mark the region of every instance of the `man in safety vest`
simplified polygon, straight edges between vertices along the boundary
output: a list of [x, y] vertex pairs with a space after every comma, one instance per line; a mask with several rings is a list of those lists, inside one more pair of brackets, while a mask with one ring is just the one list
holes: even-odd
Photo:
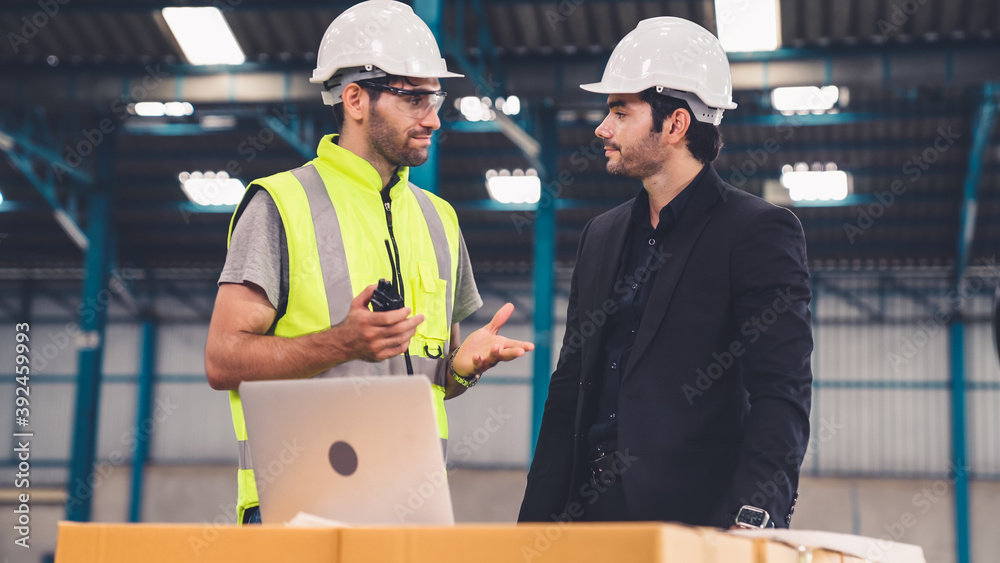
[[[486, 326], [474, 332], [459, 346], [458, 323], [482, 306], [454, 210], [447, 202], [408, 183], [409, 167], [425, 163], [433, 132], [441, 126], [437, 113], [445, 98], [439, 78], [462, 76], [448, 72], [431, 31], [404, 3], [374, 0], [351, 7], [333, 21], [323, 36], [311, 82], [323, 85], [323, 103], [333, 106], [342, 134], [323, 136], [314, 159], [300, 168], [253, 181], [233, 216], [230, 228], [229, 247], [207, 339], [206, 372], [212, 388], [228, 390], [240, 455], [238, 512], [240, 523], [259, 522], [258, 500], [238, 388], [241, 381], [411, 373], [426, 374], [433, 384], [439, 435], [446, 440], [448, 429], [443, 400], [459, 395], [495, 364], [522, 356], [534, 346], [497, 335], [515, 309], [506, 303]], [[391, 282], [405, 303], [402, 309], [374, 312], [368, 307], [380, 278]]]

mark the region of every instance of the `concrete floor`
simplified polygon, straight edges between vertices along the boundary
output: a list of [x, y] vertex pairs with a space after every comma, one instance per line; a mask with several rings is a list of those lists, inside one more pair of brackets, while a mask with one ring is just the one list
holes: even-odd
[[[800, 497], [792, 524], [794, 528], [823, 530], [886, 538], [921, 545], [929, 563], [954, 563], [953, 486], [945, 481], [804, 478], [800, 486]], [[227, 467], [150, 467], [147, 474], [143, 520], [150, 522], [230, 523], [234, 521], [235, 469]], [[449, 475], [456, 517], [459, 522], [514, 522], [522, 498], [525, 480], [524, 471], [489, 471], [455, 470]], [[64, 508], [58, 501], [47, 504], [39, 500], [31, 505], [31, 550], [25, 550], [12, 544], [10, 531], [14, 523], [14, 506], [8, 494], [0, 502], [0, 524], [5, 540], [0, 545], [0, 562], [41, 562], [44, 554], [55, 551], [56, 524], [64, 516]], [[1000, 482], [975, 482], [971, 488], [973, 562], [992, 563], [1000, 552], [1000, 535], [996, 531], [996, 515], [1000, 510]], [[94, 492], [93, 516], [95, 521], [120, 522], [127, 520], [130, 467], [121, 465], [105, 478]]]

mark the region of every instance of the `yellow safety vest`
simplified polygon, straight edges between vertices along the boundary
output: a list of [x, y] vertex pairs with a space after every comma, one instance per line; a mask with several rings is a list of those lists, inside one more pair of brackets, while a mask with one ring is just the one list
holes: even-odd
[[[391, 236], [381, 193], [382, 178], [368, 162], [334, 143], [335, 134], [322, 138], [315, 159], [303, 167], [252, 182], [270, 193], [282, 218], [288, 249], [289, 286], [286, 312], [276, 323], [274, 334], [280, 337], [295, 337], [327, 329], [345, 320], [351, 300], [365, 287], [382, 279], [393, 280], [393, 267], [384, 241], [396, 242], [406, 306], [425, 316], [409, 346], [414, 373], [428, 375], [435, 393], [435, 407], [440, 438], [448, 439], [448, 425], [443, 403], [460, 242], [459, 224], [453, 208], [445, 201], [408, 183], [409, 168], [403, 167], [398, 171], [399, 181], [390, 189], [392, 228]], [[239, 391], [230, 391], [230, 404], [239, 448], [238, 495], [238, 521], [242, 523], [244, 510], [259, 505]], [[341, 364], [315, 377], [370, 376], [407, 373], [403, 355], [375, 364], [358, 360]], [[249, 198], [245, 196], [231, 220], [229, 236]]]

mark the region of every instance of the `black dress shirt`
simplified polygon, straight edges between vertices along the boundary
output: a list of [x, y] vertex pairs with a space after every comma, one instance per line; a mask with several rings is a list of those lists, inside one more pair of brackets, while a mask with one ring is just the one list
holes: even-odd
[[594, 459], [604, 453], [614, 452], [617, 447], [617, 428], [616, 413], [618, 402], [619, 378], [627, 363], [658, 271], [665, 261], [662, 250], [687, 201], [708, 167], [705, 167], [677, 196], [661, 209], [657, 228], [652, 228], [648, 194], [644, 188], [637, 194], [632, 209], [621, 260], [610, 298], [618, 307], [609, 317], [602, 344], [602, 375], [594, 383], [600, 387], [592, 419], [593, 423], [587, 435], [588, 459]]

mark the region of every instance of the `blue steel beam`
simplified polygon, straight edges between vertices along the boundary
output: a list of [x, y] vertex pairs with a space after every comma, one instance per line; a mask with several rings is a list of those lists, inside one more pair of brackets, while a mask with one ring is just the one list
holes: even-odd
[[78, 168], [65, 165], [65, 160], [54, 150], [43, 146], [31, 140], [26, 134], [15, 131], [9, 128], [0, 128], [0, 149], [6, 145], [4, 137], [8, 137], [13, 147], [20, 147], [25, 153], [47, 163], [51, 169], [59, 168], [60, 172], [85, 185], [92, 185], [94, 181], [91, 175], [87, 172]]
[[[58, 151], [44, 145], [54, 145], [53, 138], [41, 113], [36, 110], [35, 115], [26, 117], [20, 128], [11, 128], [10, 124], [20, 121], [5, 113], [0, 115], [6, 123], [0, 131], [0, 149], [4, 152], [14, 168], [19, 169], [32, 186], [39, 192], [51, 208], [57, 222], [80, 249], [86, 250], [89, 243], [87, 238], [78, 225], [74, 208], [65, 209], [59, 200], [55, 185], [56, 179], [62, 181], [64, 176], [68, 176], [71, 180], [87, 186], [94, 184], [93, 178], [85, 171], [67, 165], [65, 160], [59, 156]], [[43, 166], [45, 173], [39, 176], [36, 165], [39, 161]], [[33, 133], [41, 137], [42, 143], [36, 142], [33, 138]]]
[[[421, 165], [410, 168], [409, 175], [410, 181], [421, 188], [435, 194], [439, 192], [439, 135], [434, 135], [428, 148], [428, 159]], [[412, 6], [415, 13], [427, 24], [440, 47], [442, 43], [442, 0], [414, 0]]]
[[138, 378], [137, 410], [135, 427], [136, 437], [136, 447], [133, 460], [130, 499], [130, 522], [141, 522], [144, 470], [148, 455], [150, 433], [152, 429], [152, 409], [155, 384], [155, 367], [157, 332], [156, 321], [148, 314], [142, 321], [140, 372]]
[[268, 128], [287, 143], [305, 160], [311, 160], [316, 157], [316, 147], [304, 142], [300, 134], [301, 128], [301, 121], [297, 115], [290, 118], [288, 123], [284, 122], [276, 116], [271, 115], [261, 118], [261, 124], [266, 128]]
[[[457, 21], [456, 36], [444, 38], [444, 49], [458, 64], [464, 73], [476, 85], [475, 96], [491, 98], [506, 96], [504, 70], [500, 60], [496, 55], [484, 8], [480, 0], [470, 0], [479, 24], [477, 32], [478, 49], [481, 54], [478, 63], [472, 62], [467, 55], [464, 43], [464, 17]], [[480, 132], [498, 132], [504, 134], [524, 155], [532, 166], [538, 169], [542, 168], [539, 143], [516, 121], [503, 114], [498, 112], [496, 120], [488, 122], [493, 126], [484, 128]], [[462, 131], [477, 132], [458, 124], [471, 122], [458, 121], [442, 123], [442, 129], [446, 131]], [[490, 59], [491, 67], [487, 69], [482, 54]], [[464, 0], [460, 0], [459, 5], [463, 9], [458, 11], [464, 14]], [[422, 1], [432, 2], [441, 0], [416, 0], [415, 7]]]
[[997, 111], [997, 96], [1000, 91], [1000, 83], [988, 83], [983, 86], [981, 102], [973, 121], [974, 125], [973, 140], [969, 149], [966, 172], [963, 187], [963, 201], [961, 209], [961, 231], [959, 231], [956, 260], [956, 284], [960, 284], [962, 279], [972, 246], [976, 222], [977, 200], [977, 192], [983, 170], [983, 162], [986, 148], [989, 144], [991, 131]]
[[97, 441], [97, 430], [106, 316], [110, 295], [107, 288], [111, 251], [110, 247], [116, 147], [117, 135], [112, 133], [107, 135], [99, 149], [99, 185], [88, 196], [88, 235], [90, 242], [85, 259], [85, 273], [81, 298], [80, 339], [73, 435], [72, 452], [67, 490], [67, 521], [90, 521], [91, 507], [95, 477], [93, 470]]
[[[532, 458], [540, 429], [551, 372], [553, 338], [552, 329], [554, 314], [556, 223], [556, 193], [543, 189], [535, 217], [534, 264], [534, 341], [532, 385], [532, 420], [531, 453]], [[538, 108], [538, 121], [541, 133], [542, 186], [554, 185], [558, 180], [558, 124], [555, 107], [550, 103]]]
[[[480, 56], [485, 56], [489, 58], [493, 74], [491, 81], [500, 84], [501, 89], [506, 82], [503, 65], [497, 53], [492, 37], [489, 25], [490, 19], [485, 11], [483, 0], [471, 0], [472, 8], [478, 22], [477, 39]], [[464, 0], [459, 0], [459, 5], [464, 5]], [[457, 33], [463, 33], [460, 28]]]
[[958, 315], [953, 315], [949, 331], [949, 344], [951, 386], [952, 444], [951, 476], [954, 480], [955, 490], [955, 512], [956, 558], [957, 563], [970, 563], [970, 557], [968, 468], [966, 462], [966, 426], [965, 339], [965, 331], [964, 320]]
[[[958, 563], [968, 563], [970, 559], [970, 542], [968, 474], [966, 451], [967, 439], [965, 397], [966, 391], [965, 368], [965, 323], [962, 310], [959, 308], [953, 312], [949, 335], [949, 351], [951, 359], [952, 447], [952, 462], [955, 493], [956, 559]], [[989, 141], [989, 136], [996, 114], [998, 83], [988, 83], [983, 86], [981, 102], [973, 122], [974, 126], [973, 140], [969, 150], [967, 170], [963, 187], [963, 198], [961, 210], [961, 228], [958, 238], [955, 266], [955, 288], [962, 293], [962, 282], [974, 238], [977, 208], [977, 193], [982, 171], [984, 151]]]
[[53, 179], [54, 170], [50, 167], [44, 178], [36, 173], [35, 164], [30, 158], [15, 151], [6, 151], [6, 155], [13, 167], [19, 170], [29, 182], [42, 196], [52, 210], [56, 220], [66, 233], [82, 250], [86, 250], [89, 245], [88, 239], [78, 225], [75, 218], [63, 207], [57, 196]]

